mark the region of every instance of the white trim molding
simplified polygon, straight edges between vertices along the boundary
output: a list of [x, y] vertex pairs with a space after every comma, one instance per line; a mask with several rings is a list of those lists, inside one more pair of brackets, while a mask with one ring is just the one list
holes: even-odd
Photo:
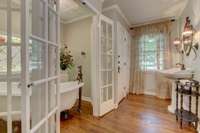
[[61, 21], [62, 24], [67, 24], [74, 23], [74, 22], [82, 20], [93, 16], [92, 14], [88, 14], [90, 15], [86, 15], [78, 17], [68, 21], [62, 20]]
[[124, 14], [121, 9], [117, 4], [110, 6], [103, 9], [103, 12], [111, 10], [116, 10], [125, 21], [129, 27], [130, 25], [131, 27], [131, 23], [130, 22]]

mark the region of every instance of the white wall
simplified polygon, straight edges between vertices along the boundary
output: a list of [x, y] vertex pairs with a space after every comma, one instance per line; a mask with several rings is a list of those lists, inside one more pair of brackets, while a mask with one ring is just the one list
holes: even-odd
[[[197, 31], [197, 32], [195, 36], [195, 41], [199, 42], [200, 45], [200, 0], [189, 0], [189, 1], [180, 19], [181, 23], [182, 31], [184, 26], [185, 20], [185, 19], [188, 15], [191, 19], [191, 21], [193, 25]], [[195, 61], [194, 58], [194, 53], [193, 53], [188, 57], [184, 57], [184, 63], [186, 66], [186, 67], [194, 69], [195, 73], [195, 75], [194, 79], [200, 81], [200, 51], [199, 49], [197, 53], [198, 55], [198, 56]], [[193, 98], [192, 102], [193, 106], [192, 106], [193, 108], [193, 112], [195, 112], [195, 102], [193, 101], [195, 101]], [[199, 108], [199, 112], [200, 114], [200, 110]]]
[[[181, 25], [183, 30], [185, 19], [188, 15], [191, 19], [193, 26], [196, 28], [197, 32], [195, 36], [197, 36], [194, 38], [196, 38], [195, 40], [200, 43], [200, 14], [199, 16], [200, 12], [200, 1], [198, 0], [190, 0], [188, 3], [188, 4], [185, 9], [181, 17]], [[192, 54], [188, 57], [184, 57], [184, 62], [186, 65], [186, 67], [192, 68], [194, 69], [196, 73], [195, 78], [196, 80], [200, 81], [200, 68], [199, 70], [200, 62], [200, 50], [198, 50], [198, 56], [196, 60], [194, 60], [194, 55], [193, 51]]]
[[[61, 28], [63, 28], [61, 31], [62, 36], [61, 34], [62, 46], [63, 44], [67, 44], [67, 45], [72, 54], [74, 61], [74, 63], [76, 67], [80, 65], [84, 66], [83, 67], [83, 80], [85, 84], [83, 88], [83, 96], [87, 97], [91, 97], [91, 35], [92, 17], [91, 17], [72, 23], [63, 25], [63, 23]], [[70, 73], [69, 75], [71, 80], [75, 79], [77, 75], [77, 69], [73, 69]], [[83, 55], [82, 57], [81, 52], [85, 52], [86, 54], [84, 57]]]

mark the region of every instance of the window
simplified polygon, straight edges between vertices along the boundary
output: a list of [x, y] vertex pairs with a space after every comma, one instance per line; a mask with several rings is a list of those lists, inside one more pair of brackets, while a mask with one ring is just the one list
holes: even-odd
[[163, 61], [164, 55], [164, 36], [162, 34], [158, 34], [156, 35], [144, 35], [140, 38], [139, 43], [139, 60], [140, 68], [143, 70], [156, 70], [163, 69], [163, 65], [164, 59]]
[[[12, 72], [17, 73], [21, 71], [21, 62], [20, 51], [21, 53], [20, 48], [20, 43], [21, 41], [19, 37], [12, 37]], [[1, 40], [0, 43], [0, 65], [1, 63], [0, 68], [0, 73], [5, 74], [7, 71], [7, 36], [3, 35], [0, 35]]]

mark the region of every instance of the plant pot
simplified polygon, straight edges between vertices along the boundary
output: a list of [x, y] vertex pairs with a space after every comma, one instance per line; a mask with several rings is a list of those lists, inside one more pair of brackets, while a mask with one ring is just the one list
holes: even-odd
[[62, 69], [61, 71], [60, 78], [61, 82], [65, 82], [69, 81], [69, 75], [67, 70], [63, 71]]

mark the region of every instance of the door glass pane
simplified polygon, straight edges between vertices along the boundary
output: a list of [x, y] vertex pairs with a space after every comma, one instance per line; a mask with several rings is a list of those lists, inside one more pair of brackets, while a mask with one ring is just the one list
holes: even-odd
[[19, 11], [12, 11], [12, 21], [13, 19], [12, 23], [12, 27], [11, 25], [12, 29], [12, 41], [11, 39], [12, 43], [14, 43], [16, 45], [20, 45], [21, 41], [21, 36], [20, 38], [21, 32], [21, 16]]
[[103, 69], [107, 69], [107, 56], [103, 54], [101, 56], [101, 67], [102, 71]]
[[7, 0], [0, 0], [0, 7], [5, 7], [3, 8], [7, 7]]
[[112, 77], [112, 73], [114, 72], [110, 71], [108, 73], [108, 84], [112, 84], [113, 78]]
[[21, 47], [17, 45], [13, 45], [12, 48], [12, 75], [14, 76], [15, 75], [19, 75], [21, 71]]
[[106, 58], [107, 64], [107, 69], [112, 69], [113, 66], [112, 61], [113, 63], [112, 56], [107, 56], [107, 60]]
[[56, 97], [57, 99], [56, 95], [57, 95], [56, 91], [57, 93], [57, 87], [56, 80], [52, 80], [54, 81], [50, 81], [48, 84], [48, 104], [49, 112], [50, 112], [55, 108], [57, 104], [56, 105], [57, 100]]
[[101, 50], [102, 54], [105, 54], [107, 50], [106, 39], [105, 37], [101, 37]]
[[107, 49], [107, 54], [112, 54], [113, 53], [112, 48], [112, 40], [108, 40]]
[[43, 38], [44, 38], [45, 34], [45, 10], [44, 1], [42, 0], [32, 0], [30, 1], [31, 7], [30, 5], [31, 9], [30, 8], [31, 12], [30, 10], [31, 18], [31, 20], [30, 20], [32, 24], [30, 28], [31, 28], [31, 33], [36, 36]]
[[48, 27], [48, 35], [49, 41], [56, 43], [57, 41], [57, 35], [56, 37], [57, 33], [56, 35], [57, 31], [56, 20], [56, 16], [54, 12], [50, 10], [49, 9], [48, 18], [49, 19], [48, 22], [49, 22]]
[[12, 127], [13, 133], [21, 133], [21, 89], [19, 87], [19, 82], [12, 82]]
[[0, 23], [0, 46], [1, 46], [7, 42], [7, 15], [6, 10], [0, 9], [0, 14], [1, 18]]
[[48, 73], [49, 77], [55, 76], [57, 72], [56, 69], [57, 71], [57, 64], [58, 66], [57, 62], [57, 58], [58, 60], [57, 55], [57, 48], [54, 46], [49, 45], [48, 49], [49, 51], [48, 52], [49, 56], [48, 54], [49, 63], [48, 61], [49, 65], [48, 64], [49, 68], [48, 72], [49, 74]]
[[102, 21], [101, 24], [101, 35], [102, 37], [106, 37], [107, 36], [106, 31], [106, 22]]
[[29, 49], [30, 59], [29, 64], [30, 62], [29, 66], [30, 78], [31, 81], [36, 81], [44, 78], [45, 76], [45, 48], [43, 43], [33, 40], [32, 39]]
[[45, 101], [45, 83], [35, 86], [34, 85], [31, 89], [30, 106], [30, 110], [31, 118], [30, 116], [31, 122], [31, 128], [32, 128], [45, 117], [45, 104], [46, 106]]
[[112, 40], [112, 25], [111, 24], [107, 24], [108, 28], [108, 39]]
[[1, 79], [0, 84], [0, 131], [2, 131], [2, 133], [7, 133], [7, 83], [6, 81], [2, 81]]
[[56, 114], [53, 115], [53, 117], [52, 115], [48, 121], [49, 125], [49, 129], [48, 133], [56, 133]]
[[[5, 116], [0, 115], [0, 129], [1, 133], [7, 133], [7, 117]], [[1, 104], [0, 106], [2, 106]], [[0, 113], [2, 113], [1, 111]], [[0, 100], [0, 102], [1, 102], [1, 101]]]
[[0, 45], [0, 75], [2, 76], [6, 76], [7, 72], [7, 46], [3, 45]]
[[101, 101], [102, 103], [106, 101], [107, 101], [107, 88], [102, 88], [101, 91], [101, 99], [102, 97]]
[[112, 94], [113, 96], [112, 92], [112, 88], [113, 90], [112, 86], [110, 87], [108, 87], [108, 100], [112, 99]]
[[102, 80], [101, 86], [103, 86], [107, 85], [107, 72], [101, 72], [101, 82]]

